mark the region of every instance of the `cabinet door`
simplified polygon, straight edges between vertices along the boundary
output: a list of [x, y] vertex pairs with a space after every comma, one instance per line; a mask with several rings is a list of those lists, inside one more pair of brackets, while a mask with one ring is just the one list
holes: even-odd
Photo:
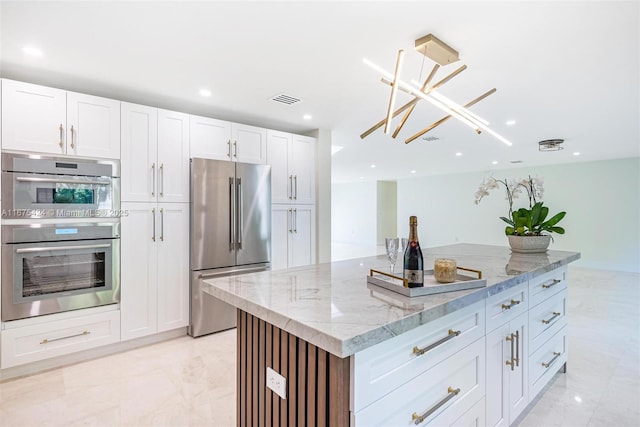
[[223, 160], [231, 160], [231, 123], [229, 122], [203, 117], [190, 115], [190, 157]]
[[2, 84], [2, 149], [8, 149], [59, 154], [66, 153], [65, 133], [66, 125], [66, 91], [26, 83], [3, 79]]
[[159, 202], [189, 202], [189, 115], [182, 113], [158, 109], [158, 156], [157, 189]]
[[486, 335], [486, 378], [489, 379], [486, 384], [486, 425], [492, 427], [498, 426], [505, 427], [509, 425], [509, 398], [508, 394], [509, 380], [509, 373], [510, 367], [504, 364], [506, 361], [510, 361], [510, 342], [506, 341], [506, 337], [510, 337], [509, 323], [506, 323], [496, 329], [492, 332]]
[[292, 146], [290, 153], [289, 168], [290, 172], [293, 176], [293, 187], [292, 191], [293, 199], [297, 204], [315, 204], [315, 138], [307, 137], [294, 134]]
[[231, 124], [232, 135], [232, 159], [236, 161], [249, 163], [266, 164], [266, 129], [262, 128], [234, 123]]
[[157, 270], [158, 278], [157, 284], [158, 288], [158, 332], [165, 331], [187, 326], [189, 321], [189, 203], [162, 203], [158, 204], [157, 221], [158, 266]]
[[527, 345], [528, 339], [528, 313], [524, 313], [511, 321], [510, 326], [511, 333], [516, 334], [516, 340], [514, 353], [517, 360], [514, 370], [509, 370], [509, 403], [510, 407], [509, 412], [509, 424], [512, 424], [529, 403], [528, 384], [528, 359], [527, 355], [528, 351]]
[[290, 228], [292, 211], [290, 207], [286, 205], [272, 205], [272, 237], [271, 241], [272, 267], [273, 270], [280, 269], [288, 267], [288, 251], [291, 232], [291, 226]]
[[126, 202], [151, 202], [156, 201], [157, 191], [157, 109], [150, 107], [122, 102], [121, 108], [121, 201]]
[[289, 267], [310, 265], [315, 263], [315, 211], [313, 206], [297, 205], [293, 206], [292, 223], [292, 243], [289, 252]]
[[91, 157], [120, 159], [120, 101], [83, 94], [72, 92], [67, 92], [67, 154]]
[[288, 166], [288, 154], [292, 141], [292, 135], [287, 133], [267, 130], [267, 162], [271, 167], [271, 184], [272, 203], [291, 203], [291, 189], [293, 178], [289, 173]]
[[122, 209], [127, 215], [121, 218], [121, 300], [120, 304], [121, 316], [121, 337], [122, 341], [153, 334], [157, 332], [157, 259], [157, 244], [156, 223], [157, 205], [153, 203], [127, 203], [122, 205]]

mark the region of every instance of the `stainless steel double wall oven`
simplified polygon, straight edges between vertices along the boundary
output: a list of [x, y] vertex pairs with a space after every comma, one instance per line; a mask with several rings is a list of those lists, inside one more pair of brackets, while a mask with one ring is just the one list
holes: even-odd
[[2, 321], [7, 321], [77, 309], [118, 303], [120, 276], [120, 167], [118, 160], [81, 159], [76, 157], [37, 155], [13, 152], [2, 152], [2, 232], [1, 263]]

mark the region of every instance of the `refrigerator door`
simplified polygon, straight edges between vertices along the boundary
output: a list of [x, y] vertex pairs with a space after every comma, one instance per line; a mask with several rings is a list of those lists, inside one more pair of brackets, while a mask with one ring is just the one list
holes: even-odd
[[270, 262], [271, 258], [271, 167], [267, 165], [236, 163], [237, 198], [237, 244], [237, 265], [241, 265]]
[[236, 262], [235, 244], [236, 238], [235, 234], [237, 217], [234, 213], [237, 200], [236, 195], [235, 166], [233, 162], [193, 158], [191, 164], [190, 208], [191, 212], [190, 230], [191, 234], [190, 253], [191, 270], [199, 270], [233, 266]]

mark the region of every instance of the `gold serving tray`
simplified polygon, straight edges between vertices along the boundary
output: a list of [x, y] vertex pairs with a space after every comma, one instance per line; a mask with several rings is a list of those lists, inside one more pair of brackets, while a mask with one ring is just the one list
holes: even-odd
[[456, 269], [476, 273], [478, 277], [472, 277], [458, 273], [455, 282], [449, 283], [440, 283], [436, 281], [433, 270], [424, 270], [424, 287], [409, 288], [407, 279], [389, 274], [384, 272], [372, 269], [367, 277], [367, 283], [387, 289], [409, 297], [423, 296], [427, 295], [485, 287], [486, 285], [486, 279], [482, 279], [482, 272], [462, 267]]

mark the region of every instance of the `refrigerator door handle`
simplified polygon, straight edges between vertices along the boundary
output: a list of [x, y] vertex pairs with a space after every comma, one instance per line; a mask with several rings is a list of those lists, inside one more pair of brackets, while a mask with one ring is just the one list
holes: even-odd
[[237, 273], [246, 273], [266, 271], [269, 270], [263, 266], [259, 267], [251, 268], [240, 268], [221, 272], [207, 273], [200, 274], [196, 277], [199, 279], [205, 279], [215, 277], [224, 276], [228, 276]]
[[230, 237], [229, 246], [229, 250], [232, 251], [235, 249], [235, 226], [236, 228], [235, 219], [235, 205], [236, 199], [235, 194], [234, 177], [229, 177], [229, 222], [230, 230], [229, 228]]
[[237, 213], [238, 218], [237, 221], [238, 225], [237, 242], [237, 249], [242, 249], [243, 222], [243, 197], [242, 182], [241, 178], [237, 178], [237, 199], [238, 197], [237, 204], [238, 208]]

